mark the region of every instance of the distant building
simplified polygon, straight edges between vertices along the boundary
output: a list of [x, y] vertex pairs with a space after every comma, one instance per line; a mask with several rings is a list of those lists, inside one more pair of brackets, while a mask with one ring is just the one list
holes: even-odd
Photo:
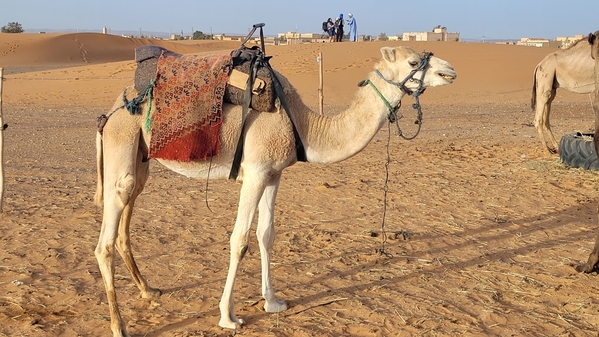
[[310, 43], [321, 43], [328, 42], [328, 35], [324, 34], [306, 33], [290, 32], [285, 33], [279, 33], [278, 38], [281, 42], [281, 44], [293, 45], [297, 44]]
[[[238, 41], [241, 43], [246, 37], [246, 35], [232, 35], [220, 34], [216, 34], [212, 36], [214, 40], [229, 41]], [[276, 37], [268, 36], [264, 36], [264, 41], [265, 45], [274, 45], [278, 44], [278, 40]], [[260, 42], [260, 37], [253, 37], [248, 40], [247, 44], [259, 44]]]
[[216, 34], [213, 36], [214, 40], [229, 41], [242, 41], [245, 39], [246, 35], [232, 35], [220, 34]]
[[460, 41], [460, 33], [448, 33], [446, 27], [436, 26], [438, 27], [433, 28], [432, 32], [404, 32], [402, 36], [403, 41]]
[[523, 46], [544, 47], [549, 47], [558, 48], [560, 47], [562, 43], [561, 41], [545, 39], [546, 38], [522, 38], [515, 44]]
[[565, 49], [569, 47], [578, 41], [583, 39], [586, 37], [585, 36], [581, 34], [578, 34], [572, 37], [557, 37], [556, 40], [560, 42], [561, 42], [561, 44], [560, 48]]

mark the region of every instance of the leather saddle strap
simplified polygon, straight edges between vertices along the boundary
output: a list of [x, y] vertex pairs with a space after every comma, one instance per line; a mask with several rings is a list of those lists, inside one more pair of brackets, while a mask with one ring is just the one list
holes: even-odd
[[237, 145], [230, 173], [228, 178], [234, 180], [238, 177], [243, 151], [246, 124], [245, 123], [252, 97], [252, 93], [253, 83], [257, 75], [258, 57], [253, 57], [250, 62], [250, 72], [244, 95], [242, 107], [242, 116], [241, 131], [239, 139]]
[[307, 162], [307, 159], [304, 147], [296, 127], [290, 114], [290, 110], [282, 87], [268, 61], [263, 59], [263, 56], [252, 58], [250, 67], [251, 73], [248, 79], [248, 83], [244, 97], [242, 113], [242, 124], [241, 131], [229, 176], [229, 179], [236, 179], [239, 173], [243, 150], [245, 131], [246, 126], [245, 122], [251, 99], [253, 83], [254, 79], [256, 78], [258, 65], [261, 64], [269, 70], [276, 93], [291, 122], [294, 136], [297, 161], [303, 162]]

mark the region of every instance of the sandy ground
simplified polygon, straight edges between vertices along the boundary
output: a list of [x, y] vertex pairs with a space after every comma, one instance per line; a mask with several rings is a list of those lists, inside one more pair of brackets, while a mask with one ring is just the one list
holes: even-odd
[[[289, 78], [309, 105], [318, 108], [318, 53], [322, 51], [325, 71], [325, 112], [330, 115], [347, 108], [357, 84], [372, 68], [382, 46], [408, 44], [418, 51], [430, 51], [453, 64], [459, 76], [453, 85], [428, 90], [422, 97], [424, 124], [420, 136], [409, 142], [396, 137], [394, 128], [383, 128], [363, 152], [344, 162], [328, 166], [300, 163], [286, 170], [280, 187], [275, 219], [278, 232], [273, 254], [273, 277], [278, 296], [287, 300], [291, 308], [280, 314], [267, 314], [261, 309], [259, 252], [254, 236], [236, 283], [236, 312], [247, 324], [237, 332], [218, 328], [218, 305], [227, 271], [229, 237], [235, 217], [239, 185], [231, 181], [195, 182], [152, 162], [149, 182], [137, 205], [132, 224], [133, 247], [139, 266], [151, 285], [164, 291], [158, 302], [141, 299], [121, 259], [116, 259], [117, 289], [122, 313], [133, 336], [596, 336], [599, 325], [598, 275], [577, 273], [572, 266], [585, 261], [594, 241], [599, 183], [598, 173], [565, 167], [557, 156], [546, 153], [536, 135], [529, 106], [534, 66], [552, 50], [528, 47], [461, 43], [388, 43], [346, 43], [267, 47], [273, 67]], [[0, 66], [5, 68], [2, 97], [4, 122], [10, 125], [4, 133], [5, 184], [4, 207], [0, 223], [0, 336], [110, 336], [108, 310], [102, 280], [93, 254], [101, 223], [101, 212], [92, 202], [95, 185], [95, 118], [109, 109], [125, 85], [132, 84], [135, 46], [157, 42], [174, 51], [212, 53], [232, 50], [237, 43], [174, 43], [87, 34], [50, 35], [0, 34]], [[557, 136], [590, 128], [594, 122], [588, 96], [558, 91], [551, 123]], [[414, 113], [409, 97], [403, 104], [401, 126], [411, 133]], [[385, 201], [387, 149], [389, 153], [387, 207]], [[386, 256], [379, 254], [384, 238], [384, 230]]]

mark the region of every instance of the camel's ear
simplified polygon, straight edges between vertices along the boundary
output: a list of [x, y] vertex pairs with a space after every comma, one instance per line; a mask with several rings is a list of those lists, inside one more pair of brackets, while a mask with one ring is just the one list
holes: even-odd
[[380, 49], [383, 59], [387, 60], [389, 62], [394, 62], [396, 61], [396, 57], [395, 50], [396, 49], [388, 47], [384, 47]]
[[588, 40], [589, 44], [593, 45], [594, 41], [596, 37], [593, 33], [589, 33]]

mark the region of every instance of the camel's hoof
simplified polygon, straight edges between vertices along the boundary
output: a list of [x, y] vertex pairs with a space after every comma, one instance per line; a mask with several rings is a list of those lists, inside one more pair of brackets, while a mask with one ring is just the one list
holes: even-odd
[[580, 273], [591, 273], [595, 271], [597, 271], [597, 269], [595, 265], [591, 266], [590, 267], [588, 263], [584, 263], [586, 264], [579, 265], [575, 267], [576, 271]]
[[146, 299], [155, 299], [159, 298], [162, 294], [161, 290], [156, 288], [151, 288], [149, 287], [147, 291], [143, 291], [140, 293], [140, 297]]
[[130, 336], [126, 331], [124, 328], [119, 328], [114, 330], [113, 331], [113, 337], [130, 337]]
[[278, 313], [284, 311], [288, 308], [286, 302], [281, 300], [276, 300], [272, 302], [266, 302], [264, 305], [264, 310], [269, 313]]
[[243, 319], [240, 319], [236, 317], [234, 319], [230, 319], [222, 318], [219, 322], [219, 326], [223, 328], [232, 329], [237, 329], [241, 327], [244, 323]]

